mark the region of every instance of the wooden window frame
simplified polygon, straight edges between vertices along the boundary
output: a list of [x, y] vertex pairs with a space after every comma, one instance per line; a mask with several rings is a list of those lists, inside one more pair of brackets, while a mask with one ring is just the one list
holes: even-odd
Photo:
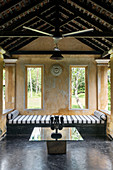
[[[70, 86], [69, 90], [70, 98], [69, 96], [70, 104], [70, 109], [73, 110], [79, 110], [77, 109], [82, 110], [88, 109], [88, 65], [83, 66], [85, 65], [78, 65], [80, 66], [76, 65], [70, 65], [70, 79], [69, 86]], [[72, 80], [71, 82], [72, 78], [72, 68], [85, 68], [85, 109], [76, 108], [72, 108]]]
[[[25, 109], [30, 110], [39, 110], [43, 109], [43, 102], [44, 104], [43, 97], [44, 99], [43, 94], [43, 93], [44, 83], [43, 85], [44, 79], [43, 81], [44, 78], [43, 73], [44, 75], [44, 70], [43, 72], [44, 66], [42, 65], [26, 65], [25, 68]], [[41, 68], [41, 108], [37, 109], [39, 108], [36, 109], [34, 108], [28, 109], [27, 106], [27, 96], [28, 98], [27, 89], [27, 68]]]

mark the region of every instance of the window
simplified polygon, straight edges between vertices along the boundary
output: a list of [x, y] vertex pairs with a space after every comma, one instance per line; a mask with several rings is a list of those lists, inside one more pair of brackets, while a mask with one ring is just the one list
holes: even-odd
[[43, 107], [43, 66], [26, 66], [26, 83], [25, 98], [26, 96], [25, 101], [25, 108], [28, 109], [42, 109]]
[[82, 67], [76, 66], [78, 67], [74, 66], [71, 66], [70, 69], [70, 108], [73, 109], [87, 109], [88, 107], [88, 89], [87, 76], [88, 78], [87, 73], [87, 65], [86, 67]]

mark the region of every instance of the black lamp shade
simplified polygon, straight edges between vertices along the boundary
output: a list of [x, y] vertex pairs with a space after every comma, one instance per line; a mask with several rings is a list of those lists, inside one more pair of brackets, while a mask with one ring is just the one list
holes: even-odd
[[65, 57], [62, 56], [60, 51], [54, 51], [52, 57], [51, 55], [50, 59], [55, 60], [61, 60]]

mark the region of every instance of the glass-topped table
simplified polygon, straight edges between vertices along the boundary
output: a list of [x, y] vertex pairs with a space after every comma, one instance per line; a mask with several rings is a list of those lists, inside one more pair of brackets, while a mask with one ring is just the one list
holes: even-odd
[[[49, 141], [53, 140], [52, 141], [56, 139], [52, 139], [51, 136], [52, 133], [56, 131], [55, 130], [51, 130], [51, 128], [47, 128], [35, 127], [33, 130], [31, 135], [29, 141], [48, 141], [49, 139]], [[57, 140], [61, 141], [72, 141], [72, 140], [74, 141], [83, 140], [82, 136], [80, 134], [76, 128], [74, 127], [72, 128], [64, 128], [61, 130], [57, 130], [59, 131], [57, 132], [62, 134], [62, 138]]]
[[52, 134], [56, 132], [55, 130], [51, 130], [51, 128], [43, 128], [35, 127], [33, 130], [33, 131], [30, 137], [29, 141], [46, 141], [48, 154], [66, 154], [66, 147], [67, 141], [74, 141], [83, 140], [82, 136], [81, 136], [76, 128], [63, 128], [62, 130], [58, 130], [58, 134], [59, 132], [62, 136], [62, 138], [58, 139], [57, 140], [52, 138], [51, 135]]

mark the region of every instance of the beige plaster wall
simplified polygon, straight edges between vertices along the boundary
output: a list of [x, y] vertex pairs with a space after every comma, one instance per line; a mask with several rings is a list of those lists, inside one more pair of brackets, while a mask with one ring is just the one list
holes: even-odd
[[[26, 55], [16, 56], [16, 55], [12, 57], [18, 57], [18, 60], [16, 64], [16, 109], [18, 109], [19, 110], [21, 114], [43, 114], [41, 115], [50, 114], [93, 114], [94, 110], [97, 109], [96, 92], [97, 92], [96, 85], [96, 64], [94, 58], [97, 56], [91, 55], [92, 56], [82, 55], [63, 55], [64, 59], [60, 61], [56, 61], [50, 60], [50, 55], [31, 55], [24, 56]], [[44, 66], [44, 106], [42, 110], [25, 110], [25, 65], [28, 64], [35, 64], [40, 65], [40, 64]], [[69, 105], [69, 81], [70, 83], [69, 75], [69, 71], [70, 65], [87, 65], [88, 67], [88, 88], [89, 86], [88, 95], [88, 109], [83, 110], [77, 109], [79, 110], [70, 110]], [[63, 39], [59, 41], [58, 45], [60, 49], [60, 50], [77, 51], [90, 51], [94, 50], [74, 38], [63, 38]], [[32, 50], [36, 51], [41, 50], [47, 51], [45, 50], [53, 50], [54, 44], [54, 42], [52, 38], [48, 37], [49, 38], [39, 38], [36, 40], [27, 45], [20, 49], [21, 50]], [[51, 67], [54, 64], [58, 64], [62, 67], [63, 71], [61, 75], [57, 77], [53, 76], [50, 71]]]
[[[39, 55], [41, 56], [20, 56], [16, 64], [16, 109], [18, 109], [19, 110], [21, 114], [43, 114], [41, 115], [50, 114], [92, 114], [95, 109], [97, 108], [96, 101], [96, 64], [94, 60], [94, 56], [90, 58], [86, 56], [82, 57], [76, 56], [70, 56], [68, 55], [64, 56], [64, 60], [60, 61], [54, 61], [50, 60], [49, 56], [44, 56]], [[41, 110], [36, 110], [32, 111], [23, 109], [25, 108], [25, 65], [28, 64], [32, 64], [43, 65], [44, 67], [44, 108]], [[88, 84], [89, 88], [88, 95], [88, 101], [89, 109], [81, 110], [80, 109], [76, 110], [70, 110], [69, 107], [69, 76], [69, 71], [70, 65], [88, 65]], [[50, 71], [51, 67], [54, 64], [58, 64], [62, 67], [63, 71], [61, 75], [57, 77], [53, 76]]]
[[[68, 37], [64, 38], [60, 40], [59, 39], [58, 46], [61, 51], [65, 50], [64, 51], [66, 50], [71, 51], [75, 50], [82, 51], [80, 50], [85, 51], [92, 51], [93, 49], [86, 45], [82, 43], [78, 40], [73, 37]], [[36, 51], [40, 50], [41, 51], [46, 50], [44, 51], [48, 50], [51, 51], [53, 50], [55, 46], [53, 38], [49, 37], [43, 37], [39, 38], [35, 40], [29, 44], [20, 49], [21, 50], [32, 50]]]

